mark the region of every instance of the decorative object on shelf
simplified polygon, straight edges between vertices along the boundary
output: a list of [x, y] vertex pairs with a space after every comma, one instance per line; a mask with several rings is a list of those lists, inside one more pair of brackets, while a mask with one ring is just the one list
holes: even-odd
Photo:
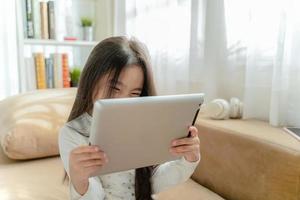
[[76, 41], [77, 39], [77, 37], [73, 37], [65, 36], [64, 39], [66, 41]]
[[78, 87], [79, 79], [80, 81], [81, 69], [79, 67], [75, 67], [71, 70], [70, 74], [71, 78], [71, 87]]
[[93, 41], [93, 32], [92, 19], [88, 17], [82, 17], [81, 19], [81, 23], [83, 30], [83, 40], [89, 41]]

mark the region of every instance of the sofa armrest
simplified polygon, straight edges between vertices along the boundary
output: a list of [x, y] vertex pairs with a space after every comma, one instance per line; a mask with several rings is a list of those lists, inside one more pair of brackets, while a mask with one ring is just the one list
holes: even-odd
[[255, 120], [211, 120], [200, 115], [196, 125], [198, 129], [201, 142], [201, 151], [202, 159], [193, 176], [194, 180], [206, 187], [217, 193], [226, 199], [259, 200], [300, 200], [300, 142], [279, 128], [272, 127], [268, 123]]

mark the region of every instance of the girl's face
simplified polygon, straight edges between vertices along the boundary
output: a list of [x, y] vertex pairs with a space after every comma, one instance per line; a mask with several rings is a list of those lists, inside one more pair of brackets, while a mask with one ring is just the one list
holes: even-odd
[[100, 80], [98, 89], [95, 96], [94, 101], [98, 99], [102, 99], [105, 98], [106, 90], [111, 88], [112, 90], [112, 98], [119, 98], [134, 97], [139, 97], [142, 91], [144, 80], [142, 68], [136, 65], [130, 65], [126, 67], [125, 67], [123, 71], [121, 72], [117, 83], [115, 87], [112, 87], [111, 80], [112, 76], [106, 75]]

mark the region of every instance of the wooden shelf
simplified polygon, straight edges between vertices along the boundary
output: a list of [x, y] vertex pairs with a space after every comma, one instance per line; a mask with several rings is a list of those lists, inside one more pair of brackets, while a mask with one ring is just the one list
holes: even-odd
[[99, 43], [96, 41], [84, 41], [80, 40], [70, 41], [63, 41], [51, 40], [33, 39], [24, 39], [24, 44], [27, 45], [45, 45], [62, 46], [81, 46], [92, 47]]

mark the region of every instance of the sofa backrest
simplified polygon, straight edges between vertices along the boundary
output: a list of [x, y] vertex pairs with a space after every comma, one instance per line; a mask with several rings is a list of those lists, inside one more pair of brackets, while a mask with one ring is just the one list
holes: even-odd
[[197, 125], [201, 142], [201, 151], [202, 159], [193, 176], [193, 179], [202, 185], [217, 193], [225, 199], [238, 200], [300, 200], [300, 142], [288, 134], [280, 128], [272, 127], [266, 122], [255, 120], [211, 120], [205, 117], [200, 116], [197, 121]]

